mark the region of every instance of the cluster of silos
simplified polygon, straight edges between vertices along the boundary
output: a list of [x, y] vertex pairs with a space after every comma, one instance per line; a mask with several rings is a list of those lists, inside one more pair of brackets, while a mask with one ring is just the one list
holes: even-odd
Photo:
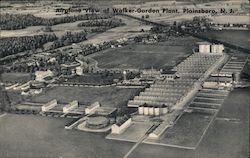
[[154, 106], [146, 105], [142, 105], [138, 107], [138, 112], [140, 115], [144, 115], [157, 116], [164, 114], [166, 114], [168, 111], [168, 107], [164, 105], [160, 106]]
[[212, 44], [208, 42], [198, 42], [199, 48], [199, 52], [202, 53], [219, 53], [219, 54], [223, 53], [224, 49], [224, 45], [222, 44]]
[[211, 43], [207, 42], [198, 42], [199, 48], [199, 52], [202, 53], [210, 53], [210, 47]]
[[211, 53], [223, 53], [224, 49], [224, 45], [222, 44], [214, 44], [212, 45], [211, 46]]

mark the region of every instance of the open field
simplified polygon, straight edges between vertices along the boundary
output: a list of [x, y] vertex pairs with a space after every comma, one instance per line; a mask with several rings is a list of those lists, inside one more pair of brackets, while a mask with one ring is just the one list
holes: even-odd
[[[129, 158], [142, 158], [140, 157], [147, 158], [194, 158], [194, 150], [183, 149], [170, 147], [155, 145], [144, 144], [140, 144], [136, 150], [134, 151], [133, 152]], [[201, 156], [200, 158], [202, 158]]]
[[0, 81], [5, 82], [19, 82], [23, 83], [28, 81], [31, 80], [31, 74], [27, 73], [3, 73], [2, 75], [1, 73], [0, 80]]
[[231, 92], [224, 102], [222, 106], [222, 108], [218, 114], [218, 117], [222, 117], [233, 118], [239, 119], [243, 121], [249, 121], [249, 115], [248, 110], [249, 112], [250, 95], [249, 92], [250, 88], [238, 88], [240, 89], [236, 89]]
[[[1, 30], [0, 35], [1, 38], [8, 37], [16, 37], [27, 36], [31, 36], [43, 34], [48, 34], [48, 32], [44, 32], [43, 29], [46, 27], [44, 26], [30, 26], [23, 29], [13, 30]], [[79, 27], [76, 25], [82, 22], [87, 21], [85, 20], [81, 20], [83, 21], [78, 21], [70, 23], [67, 23], [59, 24], [51, 26], [51, 27], [53, 31], [52, 33], [56, 33], [54, 34], [59, 38], [63, 35], [70, 31], [70, 32], [74, 33], [75, 32], [79, 32], [84, 30], [84, 27]]]
[[[173, 39], [173, 43], [168, 41], [152, 44], [135, 44], [126, 46], [122, 48], [109, 49], [102, 52], [97, 53], [89, 56], [98, 61], [98, 67], [110, 69], [110, 68], [133, 69], [147, 69], [154, 68], [158, 69], [171, 67], [175, 65], [186, 57], [192, 53], [192, 47], [197, 41], [197, 39], [191, 37], [187, 37], [181, 38]], [[185, 38], [188, 41], [184, 42]]]
[[[94, 36], [89, 38], [88, 41], [82, 42], [78, 44], [90, 44], [104, 42], [104, 41], [118, 39], [126, 37], [130, 37], [141, 33], [139, 32], [141, 29], [148, 30], [152, 27], [151, 26], [142, 24], [138, 21], [133, 19], [129, 19], [125, 17], [119, 16], [115, 16], [119, 19], [120, 19], [124, 20], [122, 21], [127, 25], [114, 28], [111, 29], [103, 33], [98, 33], [98, 34]], [[28, 27], [23, 29], [11, 30], [1, 30], [0, 34], [0, 38], [9, 37], [33, 36], [36, 35], [49, 33], [42, 30], [46, 27], [44, 26], [30, 26]], [[83, 20], [79, 21], [68, 23], [59, 24], [51, 26], [53, 32], [51, 33], [55, 33], [58, 38], [59, 38], [67, 32], [70, 31], [73, 33], [82, 31], [85, 29], [89, 29], [90, 27], [78, 27], [77, 24], [88, 20]]]
[[73, 78], [69, 78], [66, 83], [77, 83], [93, 85], [99, 85], [112, 84], [114, 79], [120, 80], [122, 78], [122, 74], [111, 74], [107, 75], [103, 74], [97, 74], [91, 73], [89, 74], [85, 74], [82, 76], [74, 76]]
[[93, 36], [87, 40], [82, 42], [78, 43], [78, 45], [92, 44], [96, 44], [101, 43], [108, 41], [117, 40], [123, 38], [128, 38], [143, 34], [142, 32], [138, 32], [142, 29], [144, 29], [144, 31], [151, 30], [149, 29], [153, 26], [143, 24], [139, 21], [134, 19], [129, 18], [120, 16], [115, 16], [116, 18], [121, 19], [122, 19], [123, 23], [127, 24], [126, 25], [110, 29], [105, 32], [97, 34], [98, 35]]
[[200, 34], [203, 35], [209, 38], [211, 38], [226, 42], [232, 44], [243, 47], [244, 48], [250, 49], [250, 30], [243, 31], [229, 30], [224, 30], [220, 31], [209, 31], [205, 33]]
[[[103, 134], [95, 134], [86, 132], [82, 132], [74, 130], [69, 131], [64, 129], [64, 125], [70, 122], [70, 119], [58, 118], [52, 118], [29, 115], [18, 115], [8, 114], [0, 118], [0, 152], [2, 157], [21, 157], [19, 158], [35, 157], [39, 158], [44, 157], [67, 157], [71, 158], [75, 157], [98, 158], [100, 157], [107, 158], [113, 157], [118, 158], [123, 157], [129, 150], [133, 144], [128, 142], [120, 141], [107, 140]], [[221, 158], [248, 158], [249, 136], [249, 88], [247, 89], [237, 89], [233, 91], [224, 103], [218, 117], [240, 118], [239, 122], [224, 121], [219, 119], [212, 123], [200, 144], [196, 150], [190, 150], [178, 148], [145, 144], [140, 144], [129, 158], [136, 158], [140, 157], [149, 158], [184, 158], [212, 158], [216, 157]]]
[[190, 113], [185, 112], [177, 122], [172, 128], [166, 130], [161, 137], [161, 139], [156, 141], [154, 140], [149, 140], [150, 142], [163, 144], [170, 145], [174, 145], [184, 147], [188, 147], [195, 148], [197, 144], [202, 137], [202, 136], [210, 122], [214, 114], [214, 113], [207, 112], [203, 111], [196, 111], [194, 110]]
[[239, 24], [249, 24], [250, 20], [249, 22], [249, 15], [236, 15], [234, 16], [230, 15], [226, 16], [228, 15], [223, 16], [219, 15], [221, 16], [214, 16], [210, 18], [212, 19], [214, 23], [219, 24], [226, 24], [230, 23]]
[[221, 110], [220, 110], [214, 123], [210, 126], [208, 131], [200, 145], [197, 149], [197, 154], [196, 152], [197, 157], [208, 158], [214, 157], [225, 158], [249, 158], [249, 105], [250, 99], [249, 92], [250, 88], [245, 88], [243, 89], [236, 89], [232, 91], [226, 99], [222, 106]]
[[[210, 158], [216, 155], [216, 157], [223, 158], [248, 158], [248, 153], [247, 151], [249, 146], [247, 142], [250, 139], [247, 139], [247, 131], [246, 127], [242, 129], [243, 125], [240, 123], [231, 123], [227, 121], [219, 120], [215, 120], [215, 121], [210, 127], [210, 129], [204, 138], [204, 139], [200, 145], [200, 151], [198, 148], [197, 157], [208, 158]], [[207, 147], [204, 147], [204, 143], [205, 145]]]
[[128, 100], [134, 96], [137, 93], [138, 89], [125, 89], [113, 87], [92, 88], [80, 87], [54, 87], [51, 89], [49, 89], [41, 94], [37, 96], [31, 98], [30, 101], [35, 102], [39, 102], [43, 103], [53, 100], [51, 99], [56, 99], [61, 103], [68, 103], [74, 100], [78, 100], [81, 104], [85, 105], [89, 105], [97, 101], [99, 101], [102, 106], [113, 107], [118, 107], [125, 106]]
[[9, 37], [16, 37], [29, 36], [40, 35], [45, 33], [40, 29], [44, 28], [44, 26], [30, 26], [32, 27], [23, 28], [25, 29], [11, 30], [1, 30], [0, 33], [0, 38]]
[[78, 157], [91, 158], [101, 158], [122, 157], [128, 151], [132, 144], [127, 142], [114, 141], [105, 139], [103, 134], [96, 134], [85, 132], [78, 131], [74, 130], [65, 130], [63, 126], [71, 121], [71, 119], [57, 118], [52, 118], [29, 115], [18, 115], [8, 114], [0, 119], [0, 149], [1, 157], [9, 157], [13, 158], [15, 157], [24, 158], [61, 157], [74, 158]]

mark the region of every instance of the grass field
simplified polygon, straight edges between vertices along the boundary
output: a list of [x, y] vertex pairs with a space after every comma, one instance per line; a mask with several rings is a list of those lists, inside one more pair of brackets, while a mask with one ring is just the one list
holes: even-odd
[[[213, 157], [226, 158], [249, 158], [249, 107], [250, 97], [249, 92], [250, 88], [245, 88], [243, 89], [236, 89], [232, 91], [226, 99], [222, 106], [214, 123], [210, 126], [208, 131], [200, 145], [197, 149], [197, 157], [209, 158]], [[225, 120], [222, 118], [226, 118]]]
[[127, 38], [134, 37], [141, 34], [145, 34], [141, 32], [138, 32], [142, 30], [140, 29], [144, 29], [146, 31], [151, 29], [149, 28], [153, 27], [150, 25], [146, 25], [141, 23], [140, 21], [133, 19], [121, 16], [115, 16], [116, 18], [121, 19], [123, 20], [121, 21], [127, 25], [123, 26], [122, 26], [110, 29], [105, 32], [97, 34], [96, 35], [89, 38], [88, 39], [88, 40], [78, 43], [79, 45], [92, 44], [97, 44], [109, 41], [117, 40], [123, 38]]
[[0, 81], [5, 82], [19, 82], [23, 83], [28, 81], [31, 80], [31, 75], [28, 73], [3, 73], [2, 75], [1, 73], [0, 80]]
[[249, 112], [250, 94], [250, 88], [238, 88], [240, 89], [236, 89], [231, 92], [224, 102], [220, 111], [218, 115], [218, 117], [222, 117], [233, 118], [239, 119], [246, 122], [249, 121]]
[[192, 49], [197, 39], [190, 37], [182, 37], [168, 41], [152, 44], [137, 44], [129, 45], [121, 48], [109, 49], [89, 56], [98, 61], [98, 67], [108, 69], [113, 68], [130, 69], [128, 68], [135, 69], [149, 69], [152, 67], [158, 69], [171, 67], [175, 65], [182, 60], [187, 56], [192, 53]]
[[78, 158], [82, 157], [87, 158], [107, 158], [116, 157], [114, 158], [122, 157], [129, 149], [133, 145], [130, 143], [117, 141], [107, 140], [104, 138], [104, 134], [96, 134], [87, 132], [83, 132], [74, 130], [65, 130], [63, 126], [71, 121], [71, 119], [57, 118], [51, 118], [38, 116], [28, 115], [18, 115], [8, 114], [0, 119], [0, 152], [2, 158], [8, 157], [13, 158], [19, 157], [20, 158], [40, 158], [49, 157], [54, 158], [58, 157], [69, 158]]
[[31, 101], [44, 103], [49, 101], [53, 99], [57, 99], [59, 103], [68, 103], [74, 100], [78, 100], [81, 104], [88, 105], [89, 105], [97, 101], [99, 101], [100, 102], [102, 106], [111, 107], [126, 106], [127, 101], [131, 98], [137, 93], [138, 89], [126, 89], [111, 87], [94, 88], [80, 87], [55, 87], [53, 88], [48, 90], [37, 96], [31, 98]]
[[[44, 34], [48, 34], [51, 32], [44, 32], [45, 26], [30, 26], [23, 29], [11, 30], [1, 30], [0, 35], [1, 38], [8, 37], [14, 37], [31, 36]], [[68, 23], [59, 24], [51, 26], [52, 29], [54, 34], [59, 38], [60, 38], [68, 32], [72, 32], [72, 33], [84, 31], [84, 29], [89, 29], [89, 27], [78, 27], [77, 25], [82, 22], [86, 21], [88, 20], [81, 20], [83, 21], [79, 21]], [[94, 28], [93, 26], [92, 28]]]
[[165, 131], [166, 132], [162, 135], [162, 139], [156, 142], [159, 143], [165, 144], [176, 145], [186, 147], [196, 147], [197, 144], [201, 138], [207, 127], [213, 116], [213, 115], [214, 114], [205, 112], [194, 111], [190, 113], [184, 113], [181, 117], [173, 127]]
[[[144, 144], [140, 144], [136, 150], [134, 151], [133, 152], [129, 158], [194, 158], [194, 151], [192, 150], [176, 148], [163, 146], [155, 145]], [[201, 156], [200, 158], [202, 158]]]

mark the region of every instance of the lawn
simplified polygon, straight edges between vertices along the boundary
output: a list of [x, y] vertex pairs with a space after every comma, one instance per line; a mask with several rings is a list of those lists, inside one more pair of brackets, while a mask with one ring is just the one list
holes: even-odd
[[33, 97], [30, 98], [30, 101], [44, 103], [49, 101], [53, 99], [57, 99], [59, 103], [68, 103], [74, 100], [78, 100], [80, 104], [87, 105], [89, 105], [97, 101], [99, 101], [100, 102], [102, 106], [111, 107], [117, 107], [126, 106], [127, 101], [132, 98], [133, 98], [134, 95], [138, 93], [138, 89], [130, 89], [111, 87], [92, 88], [84, 87], [54, 87], [52, 88], [47, 90], [41, 94], [37, 96]]

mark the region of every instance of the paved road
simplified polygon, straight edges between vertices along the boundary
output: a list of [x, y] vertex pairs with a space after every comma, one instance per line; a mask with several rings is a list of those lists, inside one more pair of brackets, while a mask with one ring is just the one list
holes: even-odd
[[155, 124], [151, 126], [147, 131], [138, 141], [126, 154], [123, 158], [128, 158], [129, 156], [139, 145], [140, 144], [145, 140], [152, 131], [155, 131], [153, 130], [159, 126], [159, 124]]
[[128, 158], [129, 156], [139, 145], [141, 143], [146, 139], [148, 135], [146, 134], [144, 135], [143, 135], [135, 145], [129, 150], [123, 158]]
[[6, 115], [8, 114], [6, 113], [4, 113], [0, 115], [0, 118], [5, 116]]

